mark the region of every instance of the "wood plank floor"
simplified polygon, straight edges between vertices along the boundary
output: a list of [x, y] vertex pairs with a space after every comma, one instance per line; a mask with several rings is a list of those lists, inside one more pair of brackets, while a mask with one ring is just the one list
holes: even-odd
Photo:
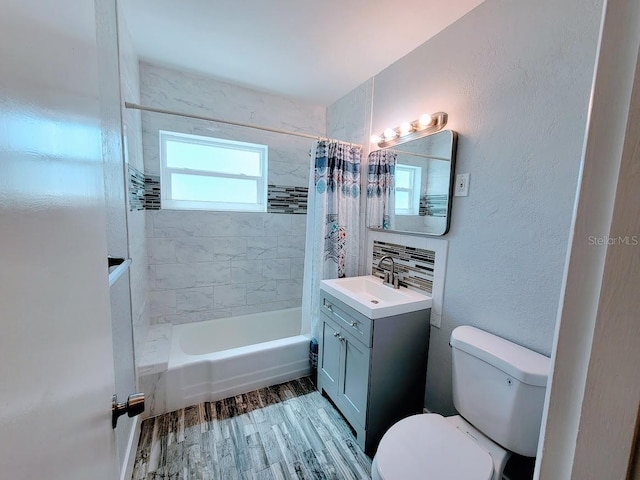
[[330, 403], [315, 388], [309, 377], [258, 390], [215, 402], [207, 402], [143, 421], [132, 480], [168, 479], [201, 480], [288, 479], [370, 479], [371, 460], [358, 447], [350, 427]]

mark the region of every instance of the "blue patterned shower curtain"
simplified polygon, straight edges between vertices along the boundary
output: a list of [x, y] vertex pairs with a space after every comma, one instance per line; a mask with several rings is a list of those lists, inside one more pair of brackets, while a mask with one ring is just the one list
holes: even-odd
[[316, 141], [313, 145], [309, 188], [303, 292], [303, 333], [309, 332], [318, 339], [319, 292], [321, 280], [353, 276], [358, 274], [360, 211], [360, 168], [362, 147], [333, 141]]
[[372, 228], [387, 229], [394, 229], [395, 225], [395, 170], [397, 154], [390, 150], [378, 150], [370, 153], [368, 159], [367, 194], [367, 225]]

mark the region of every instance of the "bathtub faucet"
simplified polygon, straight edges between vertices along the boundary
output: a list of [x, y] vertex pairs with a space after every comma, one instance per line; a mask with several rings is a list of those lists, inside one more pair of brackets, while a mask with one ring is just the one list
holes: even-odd
[[[383, 284], [390, 287], [395, 289], [399, 289], [399, 280], [398, 275], [395, 271], [395, 262], [392, 256], [386, 255], [380, 259], [378, 263], [378, 267], [384, 271], [384, 279]], [[390, 272], [383, 269], [384, 268], [380, 265], [387, 259], [391, 261], [391, 270]]]

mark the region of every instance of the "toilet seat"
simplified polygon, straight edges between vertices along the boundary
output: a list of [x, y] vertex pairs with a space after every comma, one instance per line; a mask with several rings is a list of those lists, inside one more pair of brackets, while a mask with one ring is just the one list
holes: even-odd
[[372, 479], [379, 480], [488, 480], [493, 478], [494, 467], [491, 455], [465, 434], [440, 415], [434, 414], [420, 414], [403, 419], [390, 428], [381, 439], [372, 468]]

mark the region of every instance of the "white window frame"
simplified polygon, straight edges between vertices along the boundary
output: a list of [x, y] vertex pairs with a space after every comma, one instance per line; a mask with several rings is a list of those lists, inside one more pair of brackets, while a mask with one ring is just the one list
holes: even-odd
[[397, 176], [398, 170], [408, 171], [410, 174], [411, 184], [409, 188], [399, 188], [396, 184], [395, 189], [395, 193], [399, 192], [408, 192], [409, 196], [409, 202], [410, 208], [408, 209], [398, 208], [396, 201], [395, 214], [398, 215], [419, 215], [421, 181], [422, 167], [400, 164], [395, 164], [395, 171]]
[[[161, 175], [161, 197], [163, 209], [233, 211], [267, 212], [268, 171], [268, 146], [264, 145], [175, 132], [160, 130], [159, 132]], [[238, 150], [257, 152], [260, 156], [260, 169], [261, 175], [255, 176], [240, 174], [231, 174], [207, 171], [196, 169], [168, 167], [167, 162], [166, 147], [167, 141], [177, 141], [185, 143], [219, 147]], [[210, 177], [236, 179], [255, 179], [257, 184], [257, 203], [218, 202], [208, 201], [176, 200], [172, 198], [171, 177], [172, 173], [178, 173]]]

